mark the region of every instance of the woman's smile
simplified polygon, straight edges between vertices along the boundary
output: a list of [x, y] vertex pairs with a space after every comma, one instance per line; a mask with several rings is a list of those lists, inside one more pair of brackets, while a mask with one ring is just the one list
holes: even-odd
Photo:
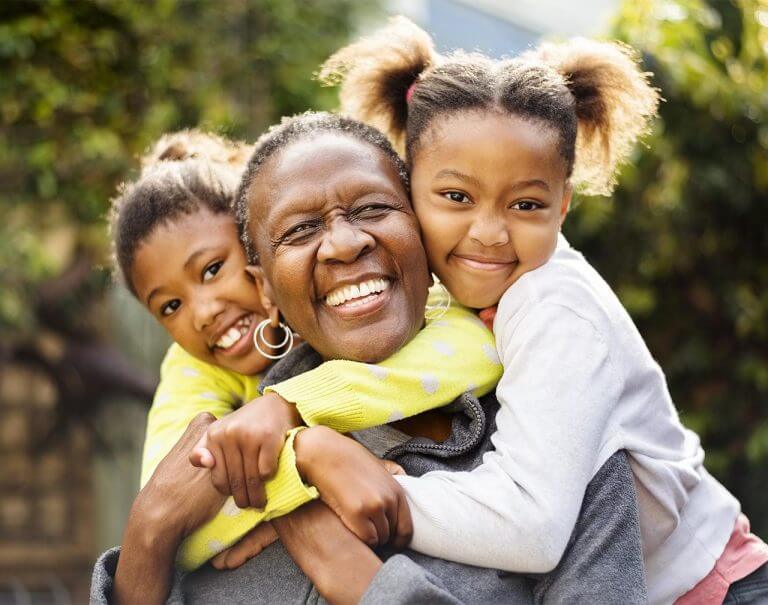
[[325, 304], [333, 312], [343, 319], [353, 319], [370, 315], [383, 307], [389, 301], [391, 281], [389, 277], [382, 276], [364, 277], [336, 287], [325, 296]]

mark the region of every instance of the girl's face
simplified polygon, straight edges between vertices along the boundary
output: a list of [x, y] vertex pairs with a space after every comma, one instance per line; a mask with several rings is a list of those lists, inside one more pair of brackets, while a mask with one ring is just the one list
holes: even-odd
[[246, 375], [256, 374], [264, 370], [271, 362], [260, 355], [253, 345], [253, 331], [266, 314], [260, 302], [260, 285], [246, 273], [246, 256], [238, 238], [235, 222], [229, 214], [215, 214], [205, 208], [188, 215], [183, 215], [157, 227], [138, 248], [130, 276], [139, 300], [145, 305], [178, 344], [190, 354], [203, 361]]
[[522, 275], [543, 265], [551, 256], [571, 199], [571, 188], [566, 179], [565, 164], [557, 149], [557, 136], [554, 131], [536, 122], [507, 114], [484, 112], [463, 112], [440, 121], [432, 127], [413, 158], [411, 175], [413, 205], [421, 224], [424, 242], [432, 269], [456, 299], [470, 308], [483, 308], [497, 304], [503, 293]]

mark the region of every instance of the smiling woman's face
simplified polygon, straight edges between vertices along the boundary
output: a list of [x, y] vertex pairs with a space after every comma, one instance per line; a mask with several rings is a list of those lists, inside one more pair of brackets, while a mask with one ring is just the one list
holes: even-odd
[[250, 235], [255, 244], [266, 279], [271, 286], [270, 295], [293, 328], [326, 359], [339, 358], [370, 362], [386, 359], [415, 335], [422, 325], [430, 277], [415, 215], [394, 166], [376, 147], [343, 134], [325, 132], [289, 144], [266, 162], [248, 191]]

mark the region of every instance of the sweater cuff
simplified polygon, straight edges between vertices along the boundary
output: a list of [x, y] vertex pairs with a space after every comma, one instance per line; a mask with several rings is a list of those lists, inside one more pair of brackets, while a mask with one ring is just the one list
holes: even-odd
[[273, 479], [265, 483], [265, 489], [267, 500], [267, 520], [285, 515], [302, 505], [317, 498], [319, 494], [315, 487], [304, 484], [296, 466], [296, 457], [294, 447], [294, 441], [297, 434], [306, 428], [302, 426], [292, 429], [287, 433], [287, 437], [279, 458], [277, 471]]
[[341, 432], [347, 432], [361, 427], [365, 417], [363, 407], [356, 393], [351, 387], [334, 369], [335, 362], [326, 362], [317, 368], [266, 388], [265, 392], [275, 392], [287, 401], [295, 404], [304, 421], [308, 426], [323, 425]]

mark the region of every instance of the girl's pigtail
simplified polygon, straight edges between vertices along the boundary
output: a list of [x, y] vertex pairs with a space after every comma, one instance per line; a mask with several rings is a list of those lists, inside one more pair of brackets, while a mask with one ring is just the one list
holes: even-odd
[[327, 85], [341, 85], [340, 98], [342, 112], [380, 130], [386, 134], [399, 154], [403, 155], [408, 112], [408, 101], [421, 74], [437, 62], [438, 56], [429, 35], [405, 17], [395, 17], [390, 20], [389, 25], [373, 35], [341, 49], [325, 62], [317, 75], [319, 81]]
[[242, 142], [225, 139], [217, 135], [194, 129], [189, 129], [163, 135], [141, 159], [142, 171], [149, 169], [162, 162], [180, 162], [192, 159], [200, 159], [207, 162], [215, 162], [228, 165], [240, 170], [244, 169], [253, 148]]
[[651, 74], [640, 70], [637, 56], [630, 47], [617, 43], [600, 42], [578, 38], [561, 44], [544, 44], [535, 52], [536, 58], [551, 66], [563, 76], [575, 100], [578, 125], [574, 168], [572, 178], [575, 187], [584, 193], [592, 195], [609, 195], [615, 186], [617, 167], [626, 161], [637, 139], [649, 131], [651, 118], [656, 115], [660, 98], [658, 90], [650, 85], [649, 78]]

